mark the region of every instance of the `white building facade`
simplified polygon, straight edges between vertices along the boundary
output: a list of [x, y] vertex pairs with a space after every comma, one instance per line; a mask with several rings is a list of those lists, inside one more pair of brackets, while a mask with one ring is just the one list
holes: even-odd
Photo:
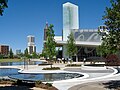
[[28, 53], [31, 54], [34, 52], [36, 53], [36, 48], [35, 41], [35, 37], [33, 35], [29, 35], [28, 37], [27, 35], [28, 45]]
[[74, 29], [79, 29], [79, 18], [78, 14], [79, 16], [78, 12], [79, 14], [78, 10], [78, 6], [68, 2], [64, 4], [63, 5], [63, 41], [67, 41], [68, 38], [67, 38], [71, 32], [72, 31], [76, 30]]

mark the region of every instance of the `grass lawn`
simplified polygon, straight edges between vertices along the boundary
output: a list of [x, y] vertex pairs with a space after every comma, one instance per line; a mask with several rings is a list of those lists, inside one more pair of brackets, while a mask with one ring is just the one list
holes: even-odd
[[18, 62], [22, 61], [22, 59], [0, 59], [0, 62]]

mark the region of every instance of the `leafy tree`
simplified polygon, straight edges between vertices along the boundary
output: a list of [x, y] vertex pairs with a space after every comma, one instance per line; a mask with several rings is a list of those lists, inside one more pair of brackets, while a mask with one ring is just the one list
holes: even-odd
[[[107, 55], [106, 60], [107, 58], [106, 63], [107, 66], [120, 66], [120, 61], [118, 56], [114, 54], [109, 54], [111, 55]], [[117, 67], [117, 68], [118, 68], [119, 67]]]
[[0, 59], [3, 59], [4, 55], [0, 54]]
[[40, 54], [40, 57], [43, 57], [47, 59], [47, 54], [45, 50], [45, 46], [42, 51], [42, 54]]
[[9, 53], [9, 58], [13, 58], [13, 52], [11, 47]]
[[67, 44], [67, 48], [66, 46], [67, 50], [66, 54], [71, 58], [73, 57], [71, 56], [74, 56], [77, 52], [77, 48], [75, 44], [75, 41], [73, 33], [71, 32], [69, 36], [68, 37]]
[[32, 55], [28, 54], [28, 51], [27, 47], [24, 51], [24, 57], [28, 58], [32, 58]]
[[19, 59], [20, 58], [24, 57], [24, 54], [22, 53], [20, 53], [16, 55]]
[[28, 51], [27, 47], [24, 51], [24, 56], [27, 57], [28, 57]]
[[[54, 33], [53, 27], [54, 27], [51, 23], [50, 26], [49, 25], [47, 32], [46, 30], [46, 34], [47, 40], [46, 38], [45, 46], [43, 50], [44, 52], [43, 51], [44, 55], [47, 55], [45, 56], [49, 59], [50, 63], [52, 61], [54, 56], [56, 56], [56, 43], [54, 39], [55, 34]], [[52, 68], [52, 65], [51, 66]]]
[[38, 58], [38, 54], [37, 56], [36, 52], [33, 52], [32, 54], [32, 58]]
[[0, 15], [2, 16], [5, 8], [8, 8], [7, 4], [8, 2], [8, 0], [0, 0]]
[[96, 48], [97, 52], [97, 55], [105, 57], [107, 53], [106, 49], [107, 50], [104, 46], [103, 46], [101, 45]]
[[25, 54], [22, 53], [18, 54], [20, 57], [23, 57], [24, 55]]
[[44, 57], [47, 61], [47, 53], [45, 47], [46, 49], [45, 44], [44, 42], [44, 46], [41, 54], [40, 53], [40, 57]]
[[120, 0], [111, 0], [111, 7], [107, 7], [105, 13], [104, 17], [103, 15], [103, 20], [105, 20], [105, 25], [106, 25], [108, 30], [102, 35], [102, 39], [103, 41], [100, 47], [101, 48], [102, 48], [101, 52], [104, 54], [115, 54], [120, 51]]

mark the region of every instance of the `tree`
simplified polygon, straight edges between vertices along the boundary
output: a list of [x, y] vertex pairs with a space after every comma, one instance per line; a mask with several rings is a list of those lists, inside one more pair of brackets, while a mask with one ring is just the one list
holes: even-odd
[[67, 47], [67, 51], [66, 54], [70, 57], [68, 58], [72, 58], [72, 56], [74, 56], [77, 52], [77, 48], [75, 44], [75, 41], [73, 33], [71, 32], [69, 36], [68, 35], [67, 45], [66, 49]]
[[32, 57], [29, 53], [28, 55], [28, 50], [27, 47], [24, 51], [24, 56], [27, 58], [32, 58]]
[[[55, 36], [53, 28], [54, 27], [51, 23], [50, 26], [49, 25], [47, 32], [46, 30], [46, 34], [47, 40], [46, 38], [45, 46], [43, 50], [44, 52], [43, 51], [44, 55], [47, 55], [45, 56], [49, 59], [50, 63], [52, 61], [54, 56], [56, 56], [56, 43], [54, 37]], [[52, 65], [51, 66], [52, 68]]]
[[0, 15], [2, 16], [5, 8], [8, 8], [7, 4], [8, 2], [8, 0], [0, 0]]
[[24, 51], [24, 56], [27, 57], [28, 57], [28, 51], [27, 47]]
[[102, 35], [102, 41], [103, 41], [100, 47], [104, 49], [101, 49], [104, 51], [101, 53], [106, 54], [115, 54], [120, 51], [120, 0], [111, 0], [111, 7], [107, 7], [105, 13], [104, 17], [103, 15], [103, 20], [105, 20], [105, 25], [106, 25], [108, 30]]
[[45, 51], [45, 46], [42, 51], [42, 54], [40, 54], [40, 57], [45, 57], [43, 58], [47, 59], [47, 55]]
[[9, 58], [13, 58], [13, 52], [11, 47], [9, 53]]
[[3, 59], [4, 55], [0, 54], [0, 59]]
[[96, 48], [97, 52], [97, 55], [101, 56], [106, 57], [107, 53], [106, 49], [107, 51], [106, 47], [105, 47], [102, 45], [101, 45]]
[[33, 52], [32, 54], [32, 58], [38, 58], [38, 54], [37, 56], [36, 52]]
[[24, 54], [22, 53], [20, 53], [16, 55], [19, 59], [20, 58], [24, 57]]

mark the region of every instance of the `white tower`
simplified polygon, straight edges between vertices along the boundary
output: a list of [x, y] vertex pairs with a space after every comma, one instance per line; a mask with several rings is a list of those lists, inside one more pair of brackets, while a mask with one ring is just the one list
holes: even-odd
[[[63, 5], [63, 41], [67, 41], [69, 35], [73, 30], [73, 33], [76, 28], [78, 31], [79, 27], [79, 19], [78, 6], [74, 4], [68, 2], [64, 4]], [[64, 58], [68, 58], [68, 56], [66, 56], [66, 45], [63, 45], [63, 56]]]
[[78, 10], [78, 6], [68, 2], [64, 4], [63, 5], [63, 41], [67, 41], [67, 38], [71, 32], [72, 31], [74, 30], [72, 29], [79, 29], [79, 21]]
[[31, 35], [29, 35], [28, 37], [27, 35], [28, 43], [28, 53], [31, 54], [34, 52], [36, 52], [35, 39], [35, 37]]

